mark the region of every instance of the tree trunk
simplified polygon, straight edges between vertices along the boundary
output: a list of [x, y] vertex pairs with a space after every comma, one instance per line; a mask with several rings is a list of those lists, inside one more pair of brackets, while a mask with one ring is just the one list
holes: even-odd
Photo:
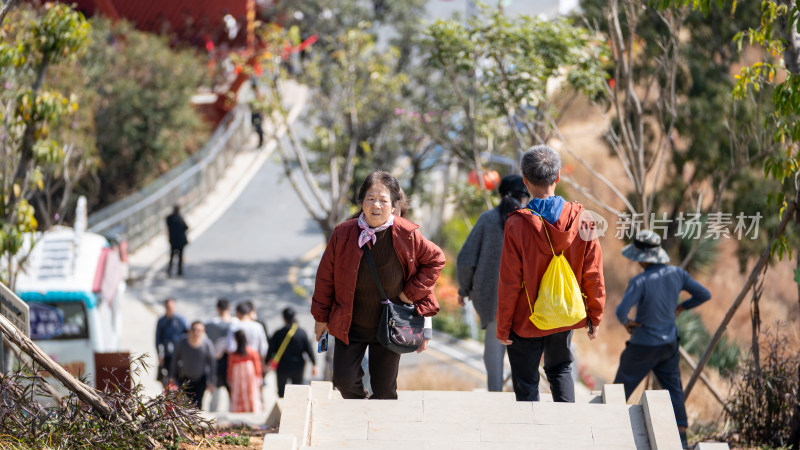
[[2, 6], [0, 10], [0, 24], [1, 26], [3, 22], [10, 9], [14, 7], [17, 2], [17, 0], [7, 0]]

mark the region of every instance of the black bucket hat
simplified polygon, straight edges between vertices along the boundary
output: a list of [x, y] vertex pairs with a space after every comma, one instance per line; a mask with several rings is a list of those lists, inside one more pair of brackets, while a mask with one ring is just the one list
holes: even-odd
[[499, 194], [503, 196], [510, 194], [514, 196], [530, 196], [528, 191], [524, 183], [521, 175], [515, 174], [511, 174], [502, 178], [498, 190]]

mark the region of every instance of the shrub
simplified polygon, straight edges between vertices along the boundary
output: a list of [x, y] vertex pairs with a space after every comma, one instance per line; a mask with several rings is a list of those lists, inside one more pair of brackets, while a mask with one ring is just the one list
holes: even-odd
[[245, 435], [239, 435], [234, 432], [224, 432], [217, 435], [211, 437], [208, 439], [212, 442], [236, 446], [250, 446], [250, 437]]
[[103, 18], [94, 18], [92, 22], [92, 45], [80, 65], [86, 84], [85, 89], [93, 91], [96, 98], [93, 105], [97, 147], [102, 163], [97, 175], [102, 188], [97, 194], [101, 203], [107, 204], [152, 180], [203, 146], [207, 137], [207, 127], [190, 105], [191, 97], [203, 83], [206, 71], [201, 59], [193, 51], [172, 49], [165, 38], [135, 30], [131, 25], [123, 21], [112, 24]]
[[757, 367], [751, 358], [738, 370], [738, 376], [732, 388], [731, 400], [728, 404], [728, 416], [734, 430], [746, 445], [782, 447], [789, 443], [792, 429], [792, 417], [796, 410], [800, 410], [800, 390], [798, 378], [798, 356], [788, 350], [784, 339], [768, 331], [763, 334], [762, 362]]
[[[710, 335], [703, 324], [699, 315], [692, 311], [685, 311], [677, 318], [676, 322], [680, 339], [680, 344], [692, 355], [696, 358], [701, 357], [710, 342]], [[709, 366], [717, 369], [723, 375], [732, 373], [737, 366], [741, 355], [741, 348], [734, 342], [729, 341], [724, 335], [712, 353], [708, 363]]]
[[[46, 381], [35, 371], [25, 367], [11, 374], [0, 378], [0, 448], [40, 448], [61, 449], [84, 448], [101, 449], [171, 447], [176, 449], [179, 442], [191, 442], [191, 437], [213, 431], [213, 424], [200, 416], [199, 412], [180, 390], [170, 391], [152, 398], [145, 397], [142, 385], [136, 382], [130, 391], [114, 390], [99, 393], [114, 412], [112, 417], [106, 419], [72, 393], [57, 402], [45, 388]], [[137, 374], [148, 367], [141, 356], [131, 361], [132, 370]]]

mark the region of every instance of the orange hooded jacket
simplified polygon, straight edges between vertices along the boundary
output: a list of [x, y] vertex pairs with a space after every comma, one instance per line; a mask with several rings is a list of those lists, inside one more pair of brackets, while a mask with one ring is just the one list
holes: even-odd
[[[536, 300], [540, 282], [551, 260], [553, 254], [543, 227], [543, 219], [526, 209], [520, 209], [510, 214], [505, 226], [505, 233], [501, 261], [498, 291], [497, 328], [497, 339], [508, 340], [511, 331], [521, 337], [539, 337], [587, 326], [586, 318], [573, 326], [546, 330], [538, 329], [529, 319], [531, 308]], [[573, 271], [583, 294], [587, 309], [587, 316], [595, 327], [601, 323], [605, 301], [605, 291], [601, 248], [595, 234], [592, 240], [583, 240], [587, 233], [580, 233], [582, 205], [576, 202], [566, 203], [556, 224], [545, 223], [556, 255], [563, 252]], [[594, 224], [583, 222], [584, 230]], [[528, 296], [523, 288], [524, 281]], [[529, 307], [528, 295], [531, 303]]]

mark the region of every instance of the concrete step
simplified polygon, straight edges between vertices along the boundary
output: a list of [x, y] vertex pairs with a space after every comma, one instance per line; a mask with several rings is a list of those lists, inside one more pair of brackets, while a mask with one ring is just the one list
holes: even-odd
[[405, 449], [409, 448], [442, 449], [455, 448], [540, 449], [564, 448], [577, 449], [681, 449], [681, 444], [667, 391], [646, 391], [640, 405], [626, 405], [621, 385], [607, 385], [589, 403], [516, 402], [513, 393], [445, 391], [399, 391], [397, 400], [342, 400], [329, 382], [313, 382], [311, 386], [287, 385], [278, 435], [265, 436], [264, 448], [277, 449], [309, 448], [314, 449]]

